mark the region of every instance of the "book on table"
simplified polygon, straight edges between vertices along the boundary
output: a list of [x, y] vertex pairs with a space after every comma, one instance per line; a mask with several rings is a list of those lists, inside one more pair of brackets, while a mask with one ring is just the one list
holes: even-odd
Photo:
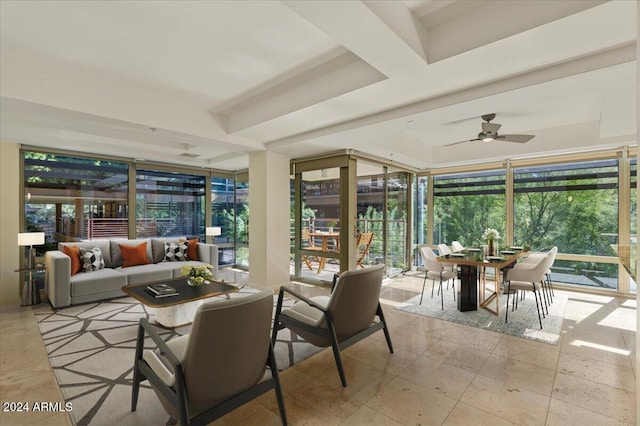
[[147, 286], [146, 288], [149, 293], [153, 294], [156, 298], [161, 297], [175, 296], [179, 294], [175, 288], [167, 284], [161, 283], [155, 283]]

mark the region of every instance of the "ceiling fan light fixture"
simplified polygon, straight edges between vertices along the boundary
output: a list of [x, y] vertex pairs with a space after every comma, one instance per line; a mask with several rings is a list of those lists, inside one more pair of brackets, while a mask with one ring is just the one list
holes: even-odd
[[478, 135], [478, 139], [484, 142], [490, 142], [494, 140], [494, 138], [491, 134], [483, 132], [480, 132]]

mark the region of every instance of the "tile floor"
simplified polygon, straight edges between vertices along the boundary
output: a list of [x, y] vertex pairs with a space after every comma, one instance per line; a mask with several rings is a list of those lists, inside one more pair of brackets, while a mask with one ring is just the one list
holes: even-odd
[[[325, 350], [281, 374], [288, 418], [291, 425], [509, 425], [602, 425], [636, 424], [636, 301], [627, 299], [567, 292], [569, 299], [563, 335], [558, 347], [468, 327], [395, 310], [394, 305], [410, 298], [420, 291], [422, 280], [415, 276], [404, 276], [385, 283], [381, 297], [391, 330], [395, 353], [389, 355], [382, 333], [378, 333], [344, 351], [344, 362], [349, 386], [342, 389], [330, 350]], [[64, 402], [56, 383], [30, 308], [0, 306], [0, 399], [4, 402], [35, 401]], [[279, 425], [275, 396], [269, 393], [215, 422], [221, 425]], [[17, 413], [0, 411], [0, 425], [68, 425], [71, 421], [66, 413]], [[307, 295], [326, 294], [328, 289], [295, 284], [291, 285]]]

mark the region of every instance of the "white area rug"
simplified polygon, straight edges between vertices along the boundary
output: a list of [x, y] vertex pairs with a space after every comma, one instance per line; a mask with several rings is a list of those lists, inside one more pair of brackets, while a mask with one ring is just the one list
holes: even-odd
[[444, 290], [444, 309], [441, 308], [441, 296], [435, 294], [438, 288], [431, 299], [431, 281], [427, 280], [423, 301], [420, 306], [420, 295], [416, 296], [396, 308], [397, 309], [461, 324], [534, 340], [554, 345], [558, 344], [567, 308], [567, 296], [556, 293], [552, 304], [548, 307], [549, 313], [542, 320], [543, 330], [540, 329], [535, 300], [531, 292], [527, 293], [525, 300], [518, 300], [518, 307], [515, 311], [511, 312], [511, 302], [514, 296], [510, 296], [508, 322], [505, 323], [506, 294], [501, 295], [500, 302], [499, 317], [482, 308], [475, 311], [461, 312], [457, 310], [457, 305], [453, 298], [453, 293], [451, 288]]

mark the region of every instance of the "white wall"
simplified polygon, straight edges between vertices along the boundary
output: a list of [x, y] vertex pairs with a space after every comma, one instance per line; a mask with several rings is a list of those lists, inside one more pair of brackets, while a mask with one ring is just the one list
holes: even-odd
[[19, 274], [13, 271], [19, 267], [19, 249], [17, 245], [17, 235], [19, 231], [19, 163], [19, 144], [1, 142], [0, 147], [0, 303], [19, 303]]

